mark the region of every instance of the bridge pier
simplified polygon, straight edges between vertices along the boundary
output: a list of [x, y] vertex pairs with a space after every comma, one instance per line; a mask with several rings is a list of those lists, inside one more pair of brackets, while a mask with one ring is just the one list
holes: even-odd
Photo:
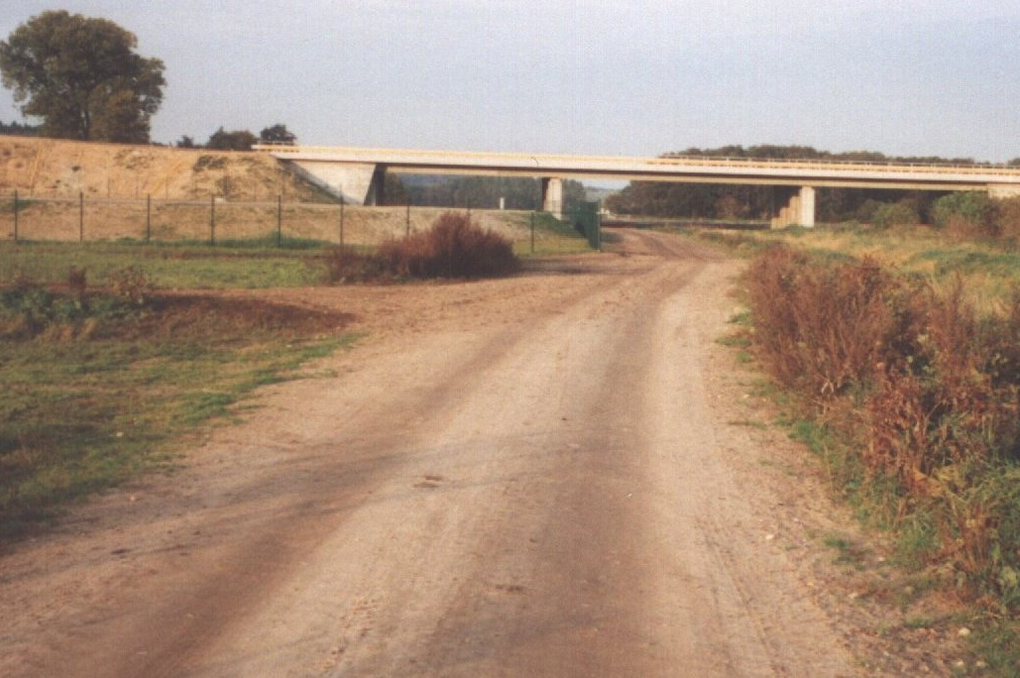
[[562, 219], [563, 215], [563, 179], [558, 177], [542, 177], [541, 182], [542, 204], [542, 210], [551, 213], [558, 219]]
[[805, 186], [798, 189], [774, 189], [776, 194], [776, 209], [771, 222], [771, 228], [776, 229], [791, 226], [801, 226], [807, 228], [815, 227], [816, 203], [816, 192], [814, 187]]
[[1020, 184], [1004, 184], [1000, 185], [988, 185], [988, 191], [991, 198], [1002, 199], [1020, 196]]

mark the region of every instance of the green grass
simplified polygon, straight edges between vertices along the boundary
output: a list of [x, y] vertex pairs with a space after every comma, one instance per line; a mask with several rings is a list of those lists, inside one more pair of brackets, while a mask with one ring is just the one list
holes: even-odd
[[71, 267], [87, 269], [89, 285], [105, 285], [115, 273], [131, 266], [141, 271], [159, 288], [181, 289], [258, 288], [306, 286], [321, 283], [325, 275], [325, 267], [318, 255], [319, 251], [309, 241], [285, 241], [285, 247], [276, 248], [274, 240], [257, 240], [212, 246], [197, 243], [152, 244], [136, 243], [87, 243], [83, 244], [40, 242], [0, 242], [0, 284], [12, 281], [21, 273], [40, 283], [64, 283]]
[[[236, 307], [238, 302], [181, 301], [162, 302], [157, 298], [140, 307], [104, 301], [103, 295], [92, 293], [88, 311], [76, 316], [41, 313], [30, 337], [19, 317], [23, 311], [12, 294], [3, 298], [9, 305], [0, 309], [0, 433], [0, 540], [30, 531], [59, 513], [61, 505], [145, 472], [169, 467], [183, 437], [217, 420], [229, 420], [245, 397], [258, 386], [303, 376], [298, 367], [354, 341], [352, 336], [323, 333], [301, 323], [301, 315], [264, 304]], [[64, 307], [59, 295], [53, 295], [51, 307]]]

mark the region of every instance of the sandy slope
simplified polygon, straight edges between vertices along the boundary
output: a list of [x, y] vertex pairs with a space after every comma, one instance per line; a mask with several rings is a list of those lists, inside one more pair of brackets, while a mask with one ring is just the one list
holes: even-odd
[[812, 530], [853, 530], [833, 516], [816, 482], [797, 472], [774, 473], [763, 463], [788, 464], [792, 458], [734, 423], [740, 386], [725, 349], [715, 344], [732, 306], [725, 294], [740, 264], [662, 236], [624, 233], [616, 254], [561, 261], [510, 280], [462, 284], [267, 292], [298, 303], [336, 306], [357, 314], [368, 336], [357, 349], [317, 366], [336, 375], [272, 387], [245, 425], [221, 429], [189, 455], [187, 467], [170, 478], [151, 478], [85, 506], [53, 534], [0, 559], [0, 676], [842, 676], [862, 671], [854, 656], [877, 651], [860, 643], [858, 624], [816, 589], [818, 576], [839, 577], [808, 538]]

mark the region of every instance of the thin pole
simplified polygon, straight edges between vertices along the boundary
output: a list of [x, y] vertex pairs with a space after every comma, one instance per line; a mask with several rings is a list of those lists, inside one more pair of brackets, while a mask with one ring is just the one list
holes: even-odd
[[406, 234], [409, 238], [410, 232], [410, 212], [411, 210], [409, 202], [406, 207]]
[[535, 232], [536, 224], [535, 213], [536, 212], [532, 211], [531, 216], [530, 230], [531, 240], [531, 253], [534, 254], [535, 252]]
[[210, 244], [214, 246], [215, 244], [215, 195], [210, 195]]
[[84, 240], [84, 197], [83, 192], [80, 191], [79, 196], [79, 239], [80, 245]]
[[344, 245], [344, 223], [345, 201], [341, 197], [340, 208], [340, 246], [343, 247]]
[[151, 194], [147, 194], [146, 201], [146, 235], [145, 239], [147, 243], [151, 240]]
[[277, 246], [280, 247], [282, 243], [282, 194], [278, 194], [277, 224]]
[[14, 192], [13, 204], [14, 234], [14, 241], [17, 242], [19, 235], [18, 229], [19, 225], [19, 199], [18, 192], [16, 189]]

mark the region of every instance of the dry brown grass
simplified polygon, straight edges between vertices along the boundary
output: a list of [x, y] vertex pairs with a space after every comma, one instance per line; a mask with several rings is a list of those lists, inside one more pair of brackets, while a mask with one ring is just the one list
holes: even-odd
[[868, 259], [834, 264], [780, 247], [765, 251], [750, 268], [747, 280], [755, 326], [755, 342], [764, 364], [779, 382], [794, 390], [804, 402], [823, 407], [828, 424], [839, 426], [843, 437], [856, 442], [845, 447], [871, 487], [891, 486], [901, 518], [923, 512], [934, 526], [939, 544], [924, 554], [933, 566], [952, 573], [954, 582], [978, 594], [990, 593], [1009, 607], [1020, 603], [1020, 511], [1015, 484], [1020, 474], [1020, 297], [1015, 293], [1009, 311], [995, 316], [979, 316], [968, 299], [961, 279], [939, 291], [925, 281], [895, 276]]

